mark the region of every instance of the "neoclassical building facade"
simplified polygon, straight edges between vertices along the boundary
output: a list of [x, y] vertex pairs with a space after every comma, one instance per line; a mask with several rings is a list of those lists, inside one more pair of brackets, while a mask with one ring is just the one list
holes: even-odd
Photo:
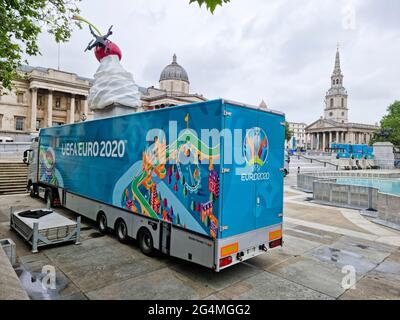
[[29, 135], [36, 132], [40, 129], [52, 126], [73, 123], [85, 119], [90, 118], [92, 114], [89, 109], [87, 99], [91, 83], [90, 79], [83, 78], [71, 73], [56, 70], [37, 67], [22, 66], [19, 70], [20, 78], [14, 81], [14, 90], [0, 97], [0, 135], [5, 136], [11, 136], [16, 141], [26, 141]]
[[[42, 128], [93, 119], [93, 114], [87, 100], [93, 80], [79, 76], [75, 74], [57, 70], [38, 67], [22, 66], [19, 70], [20, 78], [14, 81], [14, 89], [6, 95], [0, 96], [0, 136], [10, 137], [17, 141], [29, 141], [32, 133], [36, 133]], [[143, 109], [152, 110], [208, 100], [202, 95], [189, 93], [190, 85], [188, 74], [185, 69], [177, 63], [177, 58], [175, 54], [172, 63], [166, 66], [161, 73], [159, 84], [159, 88], [153, 87], [147, 88], [139, 87]]]
[[347, 91], [343, 85], [344, 76], [341, 69], [340, 56], [339, 48], [336, 53], [335, 64], [333, 73], [331, 77], [331, 87], [326, 94], [325, 103], [324, 116], [305, 128], [309, 149], [323, 151], [329, 149], [332, 143], [353, 144], [369, 144], [374, 132], [379, 127], [372, 125], [348, 122], [348, 95]]

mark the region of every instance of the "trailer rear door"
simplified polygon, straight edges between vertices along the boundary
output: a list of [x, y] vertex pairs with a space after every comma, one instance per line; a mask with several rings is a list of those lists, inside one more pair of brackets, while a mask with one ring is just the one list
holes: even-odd
[[260, 172], [266, 173], [266, 175], [260, 179], [255, 181], [256, 189], [256, 228], [258, 229], [282, 223], [284, 184], [284, 174], [281, 169], [284, 168], [284, 142], [285, 128], [283, 124], [284, 120], [283, 116], [259, 111], [259, 123], [260, 133], [265, 138], [261, 138], [267, 145], [263, 152], [261, 158], [263, 165], [259, 168]]
[[231, 149], [227, 144], [230, 139], [223, 139], [222, 147], [223, 153], [222, 196], [222, 213], [220, 238], [227, 238], [283, 222], [281, 215], [283, 208], [283, 173], [279, 170], [283, 167], [284, 155], [284, 128], [282, 124], [285, 116], [229, 104], [225, 104], [224, 128], [233, 136], [233, 145]]

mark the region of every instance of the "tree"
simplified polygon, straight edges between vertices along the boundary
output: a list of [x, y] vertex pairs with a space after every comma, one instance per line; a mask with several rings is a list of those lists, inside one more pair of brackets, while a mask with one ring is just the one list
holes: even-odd
[[388, 114], [382, 118], [380, 125], [380, 129], [375, 132], [373, 138], [370, 143], [371, 145], [376, 142], [390, 142], [396, 146], [400, 146], [400, 101], [396, 101], [391, 105], [387, 108]]
[[197, 2], [201, 7], [204, 3], [206, 5], [207, 9], [209, 9], [212, 14], [218, 5], [222, 5], [223, 3], [227, 3], [231, 1], [229, 0], [190, 0], [190, 3]]
[[289, 124], [288, 122], [287, 122], [285, 122], [285, 139], [286, 141], [290, 141], [291, 137], [292, 139], [293, 133], [290, 129]]
[[79, 22], [72, 22], [72, 17], [80, 12], [76, 4], [81, 0], [31, 0], [27, 1], [19, 0], [0, 0], [0, 93], [3, 93], [4, 89], [11, 89], [12, 80], [18, 78], [17, 69], [23, 63], [28, 63], [23, 59], [23, 55], [34, 56], [40, 54], [38, 43], [38, 35], [46, 28], [48, 32], [54, 35], [56, 42], [65, 42], [70, 38], [74, 25], [79, 25]]

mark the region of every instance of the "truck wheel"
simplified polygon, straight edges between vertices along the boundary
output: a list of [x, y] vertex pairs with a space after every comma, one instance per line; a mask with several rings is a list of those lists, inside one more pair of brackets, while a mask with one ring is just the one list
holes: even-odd
[[142, 253], [148, 256], [152, 256], [152, 255], [154, 251], [153, 243], [153, 239], [151, 234], [147, 229], [143, 229], [140, 233], [138, 238], [139, 244], [140, 250], [141, 248]]
[[122, 243], [126, 244], [128, 241], [128, 232], [127, 227], [124, 221], [122, 220], [121, 220], [117, 222], [116, 229], [116, 233], [118, 240]]
[[38, 187], [37, 187], [33, 185], [31, 185], [30, 188], [30, 197], [33, 198], [37, 198], [38, 196]]
[[99, 231], [103, 234], [106, 234], [108, 229], [107, 228], [107, 219], [105, 214], [104, 213], [100, 213], [98, 216], [97, 221]]
[[288, 173], [288, 170], [285, 169], [284, 172], [284, 177], [287, 177]]

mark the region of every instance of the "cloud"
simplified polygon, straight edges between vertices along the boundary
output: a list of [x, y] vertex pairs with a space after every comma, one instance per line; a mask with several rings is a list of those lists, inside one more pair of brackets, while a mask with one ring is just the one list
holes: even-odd
[[[124, 53], [123, 64], [134, 76], [136, 81], [143, 86], [157, 85], [162, 69], [171, 62], [173, 53], [178, 54], [178, 61], [188, 72], [193, 92], [201, 93], [211, 99], [218, 96], [257, 105], [264, 98], [270, 107], [285, 112], [289, 121], [313, 122], [323, 114], [325, 93], [329, 89], [337, 42], [341, 43], [342, 68], [345, 76], [344, 83], [349, 93], [350, 121], [355, 122], [375, 123], [385, 114], [387, 106], [399, 97], [400, 42], [398, 13], [400, 8], [400, 2], [396, 0], [375, 1], [371, 0], [268, 0], [232, 0], [229, 4], [218, 8], [214, 15], [195, 5], [188, 5], [189, 0], [134, 0], [119, 0], [117, 6], [115, 1], [98, 0], [81, 2], [82, 14], [104, 31], [113, 23], [115, 32], [112, 39], [119, 44]], [[75, 31], [70, 42], [61, 47], [61, 68], [90, 78], [99, 66], [92, 54], [82, 52], [90, 40], [90, 33], [85, 29]], [[57, 68], [57, 46], [49, 35], [42, 35], [40, 43], [43, 56], [29, 59], [31, 64]], [[348, 12], [354, 21], [348, 22]]]

